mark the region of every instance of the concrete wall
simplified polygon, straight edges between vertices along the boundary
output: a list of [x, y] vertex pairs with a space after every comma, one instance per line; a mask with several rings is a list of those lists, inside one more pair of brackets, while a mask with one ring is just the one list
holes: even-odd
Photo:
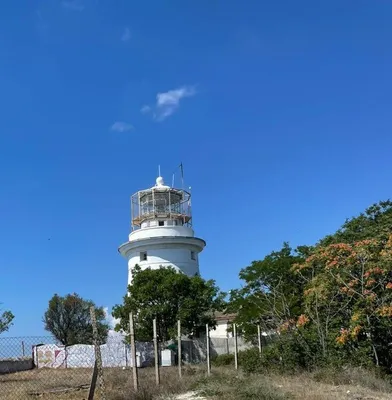
[[11, 359], [7, 360], [0, 360], [0, 374], [3, 374], [30, 370], [34, 368], [33, 360], [31, 359]]
[[229, 337], [229, 338], [233, 337], [233, 333], [232, 332], [228, 332], [228, 328], [231, 327], [231, 322], [230, 324], [226, 321], [218, 321], [216, 326], [215, 329], [211, 329], [210, 332], [210, 337], [213, 338], [225, 338]]

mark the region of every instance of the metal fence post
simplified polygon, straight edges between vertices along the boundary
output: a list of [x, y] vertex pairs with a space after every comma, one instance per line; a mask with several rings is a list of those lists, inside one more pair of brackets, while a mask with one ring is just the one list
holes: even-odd
[[179, 378], [182, 378], [182, 361], [181, 336], [181, 322], [182, 321], [178, 320], [178, 333], [177, 331], [178, 339], [178, 368]]
[[209, 326], [210, 325], [206, 324], [206, 346], [207, 364], [207, 375], [209, 376], [211, 373], [210, 356], [210, 343], [209, 330]]
[[238, 351], [237, 334], [237, 328], [235, 322], [233, 325], [234, 343], [234, 348], [235, 364], [235, 368], [237, 371], [238, 367]]
[[258, 345], [260, 357], [261, 357], [262, 353], [262, 346], [261, 329], [260, 324], [257, 325], [258, 337]]
[[133, 367], [132, 372], [133, 370], [133, 376], [134, 390], [138, 392], [138, 373], [137, 369], [136, 350], [135, 340], [134, 327], [133, 315], [132, 311], [129, 315], [130, 334], [131, 348], [131, 355], [133, 362]]
[[156, 384], [159, 385], [160, 383], [159, 362], [158, 347], [157, 332], [157, 328], [156, 319], [154, 319], [153, 322], [153, 330], [154, 350], [155, 366], [155, 370]]

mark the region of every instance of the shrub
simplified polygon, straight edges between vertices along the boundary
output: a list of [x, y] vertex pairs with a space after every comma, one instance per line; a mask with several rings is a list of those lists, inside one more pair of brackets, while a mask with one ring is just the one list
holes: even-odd
[[218, 355], [212, 360], [212, 364], [217, 367], [221, 366], [225, 366], [232, 365], [234, 364], [234, 354], [220, 354], [222, 355]]
[[242, 351], [240, 351], [238, 355], [238, 359], [239, 365], [243, 370], [246, 373], [253, 373], [261, 371], [262, 367], [262, 362], [258, 348], [253, 348]]

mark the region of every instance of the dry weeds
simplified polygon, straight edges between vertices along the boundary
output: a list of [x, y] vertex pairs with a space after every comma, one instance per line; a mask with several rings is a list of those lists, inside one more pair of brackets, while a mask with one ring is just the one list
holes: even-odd
[[[131, 370], [113, 369], [105, 369], [105, 378], [108, 400], [123, 400], [127, 399], [142, 400], [185, 399], [240, 400], [244, 399], [265, 400], [300, 399], [308, 400], [387, 400], [392, 398], [392, 390], [390, 384], [367, 371], [359, 370], [348, 370], [343, 373], [336, 373], [324, 370], [315, 372], [311, 374], [301, 374], [293, 376], [267, 375], [246, 375], [228, 368], [215, 368], [211, 377], [207, 377], [205, 369], [201, 367], [184, 368], [182, 380], [178, 379], [177, 368], [161, 368], [161, 385], [157, 388], [153, 368], [139, 369], [140, 390], [136, 394], [133, 390]], [[87, 369], [41, 369], [36, 370], [0, 376], [0, 399], [9, 400], [30, 400], [34, 399], [55, 400], [86, 400], [92, 371]], [[48, 393], [51, 389], [71, 389], [69, 392]], [[71, 390], [79, 387], [83, 387], [78, 390]]]
[[[331, 372], [327, 371], [310, 374], [298, 374], [294, 376], [269, 375], [246, 375], [229, 370], [224, 371], [220, 370], [209, 379], [205, 379], [200, 387], [201, 393], [209, 399], [239, 400], [246, 399], [269, 400], [291, 399], [308, 400], [390, 400], [392, 396], [392, 386], [386, 381], [376, 377], [372, 373], [362, 370], [350, 370], [340, 373], [340, 377], [331, 379]], [[330, 382], [320, 382], [321, 378]], [[334, 384], [334, 379], [339, 381]]]

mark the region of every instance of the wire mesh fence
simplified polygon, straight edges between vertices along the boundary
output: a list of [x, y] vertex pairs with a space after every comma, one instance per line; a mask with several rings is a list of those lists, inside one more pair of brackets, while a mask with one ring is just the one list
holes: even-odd
[[56, 345], [53, 337], [46, 337], [0, 338], [0, 399], [27, 399], [48, 394], [59, 394], [69, 392], [76, 392], [89, 389], [94, 361], [88, 348], [80, 347], [77, 352], [74, 346], [67, 348], [63, 346]]
[[[166, 374], [166, 378], [160, 380], [177, 379], [181, 374], [181, 369], [177, 372], [180, 357], [182, 366], [196, 366], [207, 373], [207, 354], [212, 358], [222, 354], [234, 354], [235, 348], [235, 337], [210, 338], [208, 353], [206, 336], [181, 338], [181, 351], [178, 351], [178, 340], [165, 343], [158, 343], [158, 358], [156, 363], [153, 341], [145, 342], [135, 341], [136, 358], [134, 363], [131, 347], [123, 334], [111, 332], [105, 344], [98, 346], [102, 365], [102, 376], [108, 396], [102, 397], [99, 387], [100, 383], [98, 379], [94, 397], [90, 396], [96, 360], [96, 348], [92, 345], [78, 344], [71, 346], [62, 346], [51, 336], [37, 337], [0, 338], [0, 399], [8, 400], [31, 399], [35, 397], [43, 397], [49, 399], [82, 399], [127, 398], [135, 389], [135, 383], [132, 371], [134, 366], [141, 371], [142, 381], [149, 385], [156, 385], [156, 373], [158, 368], [161, 374]], [[237, 338], [237, 351], [249, 348], [249, 343]]]

